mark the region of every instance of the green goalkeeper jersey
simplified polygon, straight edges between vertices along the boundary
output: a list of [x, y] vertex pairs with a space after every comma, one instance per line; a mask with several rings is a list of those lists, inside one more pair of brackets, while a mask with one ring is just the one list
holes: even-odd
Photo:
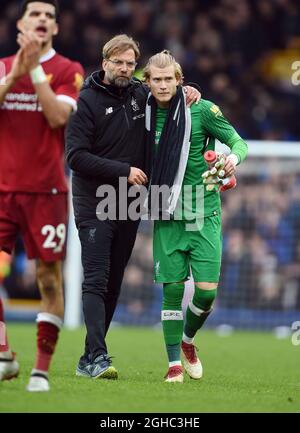
[[[233, 127], [224, 117], [219, 107], [212, 102], [207, 100], [202, 99], [198, 105], [193, 104], [191, 108], [192, 129], [190, 149], [186, 169], [182, 186], [183, 191], [186, 184], [192, 187], [192, 211], [195, 216], [199, 214], [199, 197], [196, 196], [196, 187], [199, 186], [203, 188], [204, 200], [204, 213], [202, 212], [201, 216], [206, 216], [213, 215], [220, 212], [221, 205], [219, 192], [215, 190], [208, 192], [203, 184], [202, 174], [209, 169], [204, 159], [204, 154], [206, 150], [215, 150], [215, 139], [217, 139], [231, 148], [231, 153], [236, 154], [240, 162], [247, 156], [247, 145], [241, 138]], [[156, 150], [158, 147], [161, 134], [169, 109], [163, 109], [158, 107], [156, 119]], [[181, 200], [187, 201], [183, 195]]]

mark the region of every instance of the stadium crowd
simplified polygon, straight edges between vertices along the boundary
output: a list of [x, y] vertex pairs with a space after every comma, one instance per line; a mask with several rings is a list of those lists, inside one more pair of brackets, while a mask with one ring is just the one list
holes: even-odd
[[[54, 44], [59, 52], [79, 62], [85, 67], [86, 75], [98, 67], [101, 56], [100, 47], [114, 34], [125, 32], [139, 41], [142, 55], [138, 65], [138, 75], [149, 56], [165, 47], [170, 50], [183, 66], [185, 81], [199, 83], [204, 98], [212, 100], [221, 106], [224, 113], [245, 139], [300, 140], [300, 87], [292, 84], [292, 63], [300, 59], [300, 12], [297, 0], [222, 0], [216, 1], [180, 0], [60, 0], [60, 32]], [[284, 308], [300, 308], [300, 272], [298, 268], [300, 253], [300, 186], [299, 175], [288, 175], [283, 182], [279, 174], [271, 176], [271, 172], [264, 177], [259, 175], [242, 178], [235, 192], [224, 195], [223, 215], [224, 227], [224, 251], [219, 303], [225, 307]], [[121, 306], [132, 314], [140, 315], [151, 307], [157, 298], [155, 286], [151, 284], [152, 272], [150, 227], [146, 223], [142, 229], [124, 281], [124, 291], [120, 300]], [[10, 264], [3, 254], [0, 258], [0, 278], [8, 275], [4, 283], [9, 295], [14, 297], [35, 296], [36, 290], [32, 268], [20, 246], [17, 250], [14, 261]], [[15, 23], [19, 12], [19, 0], [1, 0], [2, 12], [0, 20], [0, 57], [17, 52]], [[6, 271], [11, 266], [12, 272]]]
[[300, 245], [299, 241], [300, 229], [299, 219], [300, 205], [300, 182], [299, 173], [282, 176], [282, 172], [274, 170], [271, 162], [265, 161], [264, 176], [260, 173], [250, 178], [240, 176], [240, 185], [234, 194], [224, 195], [223, 217], [224, 237], [221, 287], [219, 300], [221, 305], [230, 307], [237, 306], [279, 310], [300, 309], [300, 283], [299, 260]]
[[[138, 68], [142, 68], [150, 55], [164, 48], [170, 49], [182, 65], [186, 81], [193, 81], [199, 83], [205, 98], [213, 100], [220, 105], [233, 124], [237, 125], [241, 136], [247, 139], [271, 139], [294, 140], [300, 135], [298, 118], [300, 110], [300, 86], [292, 85], [292, 63], [300, 58], [300, 14], [297, 0], [217, 0], [212, 2], [207, 0], [143, 0], [61, 0], [60, 31], [55, 43], [57, 50], [83, 64], [88, 74], [99, 65], [100, 55], [100, 46], [113, 35], [124, 31], [139, 41], [142, 53]], [[1, 0], [2, 12], [0, 22], [0, 55], [5, 56], [16, 51], [15, 39], [16, 35], [15, 22], [19, 12], [19, 2], [15, 0]]]

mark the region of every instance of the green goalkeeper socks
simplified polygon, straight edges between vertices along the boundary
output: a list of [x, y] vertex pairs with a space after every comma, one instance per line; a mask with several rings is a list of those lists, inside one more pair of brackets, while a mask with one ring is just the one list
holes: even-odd
[[163, 291], [162, 320], [163, 333], [167, 351], [169, 363], [174, 363], [174, 365], [180, 363], [180, 354], [183, 331], [183, 323], [182, 302], [184, 291], [184, 283], [170, 283], [164, 284]]
[[184, 333], [189, 339], [193, 338], [198, 330], [202, 327], [210, 312], [217, 293], [217, 289], [209, 290], [203, 290], [195, 287], [195, 292], [192, 300], [189, 305], [187, 309], [186, 316], [186, 322], [184, 328]]

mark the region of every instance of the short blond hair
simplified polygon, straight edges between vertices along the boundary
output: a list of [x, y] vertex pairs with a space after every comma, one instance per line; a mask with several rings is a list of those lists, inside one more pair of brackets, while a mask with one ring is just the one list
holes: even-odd
[[175, 73], [175, 77], [179, 80], [181, 85], [183, 82], [183, 74], [182, 69], [180, 65], [168, 50], [164, 50], [149, 58], [148, 62], [144, 69], [143, 74], [144, 81], [150, 79], [150, 69], [152, 65], [159, 68], [165, 68], [172, 65], [174, 66]]
[[126, 50], [131, 49], [134, 51], [136, 61], [140, 56], [139, 44], [126, 34], [121, 34], [116, 36], [110, 40], [104, 45], [102, 55], [103, 53], [103, 59], [109, 59], [114, 53], [128, 51]]

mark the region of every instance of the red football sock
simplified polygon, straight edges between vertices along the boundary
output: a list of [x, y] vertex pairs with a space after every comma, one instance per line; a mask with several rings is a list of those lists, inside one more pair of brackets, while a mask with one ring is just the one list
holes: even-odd
[[9, 348], [6, 331], [6, 326], [4, 320], [4, 312], [2, 300], [0, 298], [0, 352], [6, 352], [10, 349]]
[[46, 372], [48, 372], [53, 353], [54, 353], [57, 341], [58, 340], [59, 328], [51, 323], [42, 321], [38, 323], [37, 342], [37, 352], [36, 361], [34, 369]]

